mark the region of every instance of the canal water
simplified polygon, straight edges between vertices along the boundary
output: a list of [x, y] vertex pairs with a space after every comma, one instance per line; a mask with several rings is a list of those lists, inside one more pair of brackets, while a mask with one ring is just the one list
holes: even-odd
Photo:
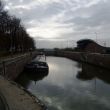
[[108, 70], [104, 70], [100, 68], [98, 68], [85, 64], [80, 64], [74, 61], [70, 60], [66, 58], [54, 57], [47, 57], [47, 59], [46, 59], [49, 66], [49, 73], [45, 74], [43, 74], [37, 75], [39, 74], [33, 75], [27, 74], [25, 73], [23, 74], [17, 79], [18, 83], [19, 83], [36, 96], [43, 102], [46, 104], [49, 110], [110, 110], [110, 73]]

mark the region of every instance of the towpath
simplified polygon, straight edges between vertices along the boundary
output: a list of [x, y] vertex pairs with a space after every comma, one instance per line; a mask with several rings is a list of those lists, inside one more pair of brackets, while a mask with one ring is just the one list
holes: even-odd
[[[35, 97], [24, 89], [24, 88], [12, 81], [7, 80], [0, 76], [0, 97], [4, 104], [6, 108], [6, 110], [46, 110], [46, 106], [45, 108], [44, 104], [40, 103], [42, 102], [40, 101]], [[5, 110], [4, 108], [3, 110]]]

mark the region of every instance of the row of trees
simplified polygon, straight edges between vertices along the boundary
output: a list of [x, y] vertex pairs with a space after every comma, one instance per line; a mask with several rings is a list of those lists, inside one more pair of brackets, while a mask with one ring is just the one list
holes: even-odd
[[6, 10], [5, 12], [3, 5], [1, 1], [0, 2], [0, 51], [11, 52], [22, 52], [20, 51], [24, 52], [35, 49], [35, 46], [34, 41], [29, 35], [26, 31], [22, 24], [21, 25], [21, 20], [17, 18], [14, 16], [10, 16]]

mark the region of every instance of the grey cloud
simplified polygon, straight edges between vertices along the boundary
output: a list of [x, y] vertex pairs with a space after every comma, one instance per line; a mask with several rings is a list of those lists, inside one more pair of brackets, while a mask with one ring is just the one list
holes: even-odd
[[[89, 27], [93, 28], [94, 27], [105, 25], [109, 25], [108, 24], [110, 20], [110, 16], [109, 12], [110, 8], [110, 3], [109, 1], [105, 2], [101, 1], [99, 3], [90, 7], [82, 8], [75, 11], [74, 10], [73, 17], [73, 18], [68, 19], [63, 22], [68, 23], [74, 23], [77, 29], [78, 28], [79, 30], [83, 29], [81, 27], [85, 28], [84, 29]], [[87, 17], [83, 17], [83, 13], [85, 16], [85, 11], [87, 15]], [[76, 18], [75, 16], [76, 14]]]
[[[25, 25], [28, 27], [30, 26], [28, 23], [33, 20], [37, 21], [36, 22], [35, 24], [37, 24], [37, 22], [41, 22], [46, 19], [48, 19], [52, 17], [57, 15], [57, 14], [61, 13], [62, 10], [63, 12], [64, 7], [62, 6], [58, 3], [52, 2], [53, 3], [48, 3], [50, 4], [45, 6], [44, 4], [44, 8], [42, 5], [38, 5], [35, 7], [29, 10], [23, 9], [22, 7], [20, 8], [15, 9], [17, 10], [13, 10], [11, 9], [9, 10], [12, 15], [16, 15], [17, 17], [21, 18]], [[28, 3], [28, 1], [31, 2], [30, 0], [26, 1], [27, 0], [24, 0], [22, 4], [22, 5], [19, 6], [23, 6], [23, 3]], [[13, 3], [16, 3], [16, 7], [17, 5], [17, 3], [15, 2]]]
[[[61, 12], [63, 9], [63, 7], [58, 3], [53, 2], [48, 5], [45, 6], [44, 4], [44, 6], [40, 5], [36, 5], [38, 6], [31, 8], [33, 9], [27, 10], [24, 9], [24, 11], [22, 7], [24, 5], [22, 4], [26, 2], [24, 2], [21, 4], [17, 5], [17, 2], [15, 2], [16, 4], [16, 6], [22, 6], [19, 8], [16, 9], [18, 10], [9, 10], [10, 12], [14, 11], [14, 15], [15, 14], [20, 11], [21, 11], [25, 14], [21, 15], [24, 17], [27, 17], [28, 20], [29, 18], [32, 19], [32, 18], [41, 19], [48, 17], [48, 18], [52, 16], [52, 15], [56, 15], [56, 14]], [[13, 3], [13, 4], [15, 3], [11, 2], [9, 3]], [[25, 1], [29, 4], [26, 0]], [[29, 1], [31, 0], [27, 0]]]
[[[64, 30], [63, 29], [65, 28], [65, 32], [62, 31], [60, 31], [64, 33], [59, 33], [59, 36], [56, 36], [56, 38], [63, 39], [78, 39], [86, 37], [91, 38], [95, 38], [95, 35], [90, 33], [108, 31], [108, 33], [102, 35], [104, 36], [98, 36], [100, 37], [105, 37], [105, 36], [109, 37], [110, 30], [109, 32], [110, 26], [110, 0], [106, 0], [106, 2], [103, 1], [105, 0], [100, 0], [95, 4], [88, 6], [85, 5], [92, 1], [90, 0], [67, 0], [62, 0], [59, 2], [51, 2], [50, 0], [49, 4], [43, 5], [40, 4], [35, 6], [28, 10], [24, 8], [18, 8], [15, 10], [14, 10], [10, 8], [10, 13], [15, 15], [20, 18], [21, 18], [27, 29], [28, 28], [32, 27], [36, 27], [39, 25], [44, 23], [44, 24], [48, 21], [53, 17], [56, 17], [55, 22], [56, 23], [57, 21], [58, 25], [56, 26], [55, 24], [55, 28]], [[9, 3], [12, 3], [12, 6], [19, 6], [28, 5], [34, 1], [30, 0], [23, 0], [21, 3], [20, 0], [8, 0], [7, 5], [9, 5]], [[48, 47], [55, 47], [57, 46], [61, 47], [60, 42], [59, 44], [55, 42], [50, 42], [50, 41], [43, 43], [40, 40], [41, 45], [45, 47], [48, 43]], [[73, 29], [73, 32], [68, 32], [68, 29]], [[61, 14], [61, 18], [56, 16], [60, 14]], [[34, 21], [34, 23], [29, 23], [32, 21]], [[42, 38], [43, 38], [43, 36], [39, 37]], [[67, 32], [66, 30], [67, 28]], [[87, 34], [84, 34], [85, 33]]]
[[109, 11], [110, 7], [110, 3], [108, 6], [108, 2], [107, 4], [100, 5], [99, 4], [97, 8], [97, 6], [91, 8], [94, 9], [94, 13], [91, 17], [87, 18], [84, 18], [78, 17], [73, 20], [76, 24], [80, 25], [91, 26], [92, 27], [101, 25], [105, 25], [109, 23], [110, 21], [110, 17], [109, 13], [110, 13]]

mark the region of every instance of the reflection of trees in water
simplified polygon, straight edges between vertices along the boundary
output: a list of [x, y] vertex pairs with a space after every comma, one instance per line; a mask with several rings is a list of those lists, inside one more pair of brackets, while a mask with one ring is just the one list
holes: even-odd
[[31, 82], [32, 81], [36, 81], [34, 82], [41, 80], [48, 75], [48, 71], [40, 73], [36, 72], [37, 73], [33, 72], [35, 73], [29, 72], [30, 73], [23, 72], [16, 80], [16, 82], [22, 85], [23, 87], [28, 88], [28, 87]]
[[95, 67], [91, 65], [85, 64], [83, 62], [82, 66], [82, 70], [78, 72], [77, 77], [78, 79], [85, 80], [90, 80], [94, 78], [97, 78], [103, 80], [105, 82], [110, 84], [110, 70], [99, 68], [101, 67]]

